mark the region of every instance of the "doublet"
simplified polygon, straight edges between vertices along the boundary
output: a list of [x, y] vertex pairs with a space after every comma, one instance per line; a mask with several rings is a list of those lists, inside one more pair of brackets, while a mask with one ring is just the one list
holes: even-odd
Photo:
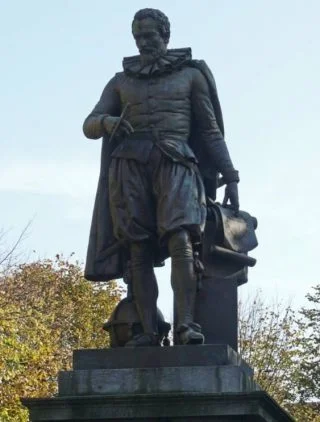
[[[195, 242], [200, 240], [204, 229], [206, 218], [206, 195], [215, 199], [217, 173], [222, 174], [226, 183], [238, 181], [238, 173], [234, 168], [224, 139], [223, 119], [213, 76], [205, 62], [191, 59], [191, 48], [168, 50], [166, 54], [150, 65], [142, 66], [139, 55], [123, 59], [123, 71], [115, 74], [105, 87], [98, 102], [83, 124], [84, 135], [91, 139], [102, 138], [101, 167], [92, 221], [85, 273], [89, 280], [109, 280], [122, 277], [126, 268], [123, 258], [128, 252], [128, 243], [152, 239], [159, 244], [154, 250], [154, 263], [160, 262], [168, 256], [166, 241], [167, 235], [182, 228], [188, 231]], [[110, 144], [103, 122], [107, 116], [120, 116], [126, 104], [130, 104], [125, 117], [133, 127], [135, 133], [125, 138], [116, 138]]]
[[[125, 138], [113, 152], [113, 157], [119, 157], [146, 162], [154, 143], [167, 155], [176, 162], [181, 157], [197, 161], [195, 155], [189, 144], [192, 120], [196, 120], [198, 127], [198, 140], [204, 155], [226, 179], [235, 178], [235, 171], [222, 135], [218, 126], [211, 101], [209, 88], [205, 77], [199, 69], [188, 65], [191, 59], [191, 49], [169, 50], [168, 57], [173, 56], [170, 66], [144, 67], [139, 66], [139, 57], [124, 59], [124, 71], [116, 74], [106, 86], [99, 101], [84, 123], [84, 132], [88, 138], [98, 138], [104, 135], [104, 129], [101, 123], [103, 118], [107, 116], [119, 116], [124, 106], [130, 104], [126, 118], [131, 124], [135, 131], [134, 140]], [[177, 52], [181, 54], [174, 54], [170, 52]]]

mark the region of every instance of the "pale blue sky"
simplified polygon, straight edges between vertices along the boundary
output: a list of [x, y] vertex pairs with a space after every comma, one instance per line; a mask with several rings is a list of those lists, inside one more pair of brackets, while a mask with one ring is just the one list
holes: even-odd
[[[260, 287], [267, 298], [292, 299], [298, 306], [312, 285], [318, 283], [318, 245], [320, 237], [318, 171], [319, 156], [318, 131], [320, 104], [320, 47], [320, 2], [316, 0], [200, 0], [196, 2], [187, 0], [113, 1], [91, 0], [19, 1], [1, 2], [1, 105], [0, 227], [12, 228], [10, 235], [12, 239], [33, 216], [34, 221], [24, 245], [27, 251], [36, 250], [36, 256], [51, 257], [59, 251], [67, 255], [74, 250], [77, 258], [84, 261], [99, 167], [100, 141], [88, 141], [82, 134], [82, 122], [97, 101], [105, 84], [121, 67], [122, 56], [136, 54], [130, 28], [134, 11], [144, 7], [160, 8], [169, 16], [172, 27], [171, 47], [192, 47], [194, 58], [205, 59], [215, 75], [223, 109], [226, 129], [226, 139], [236, 167], [241, 171], [240, 195], [241, 207], [259, 218], [259, 248], [251, 254], [258, 259], [257, 267], [250, 271], [250, 282], [240, 289], [243, 295]], [[160, 306], [170, 315], [169, 265], [158, 273], [161, 295]]]

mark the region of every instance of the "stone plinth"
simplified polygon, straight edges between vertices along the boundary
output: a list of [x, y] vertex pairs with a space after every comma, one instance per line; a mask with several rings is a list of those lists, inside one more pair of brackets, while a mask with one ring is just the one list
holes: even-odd
[[29, 406], [31, 421], [43, 422], [48, 421], [89, 422], [113, 421], [156, 422], [181, 422], [186, 421], [201, 422], [294, 422], [267, 394], [260, 392], [251, 392], [253, 393], [221, 394], [172, 393], [168, 394], [142, 395], [116, 395], [94, 396], [45, 399], [33, 399], [25, 400], [24, 404]]
[[238, 345], [238, 334], [237, 330], [238, 324], [238, 282], [236, 277], [231, 277], [228, 279], [220, 277], [210, 277], [204, 276], [201, 282], [201, 288], [197, 294], [195, 306], [195, 319], [201, 326], [205, 339], [205, 344], [229, 344], [236, 352]]
[[87, 349], [74, 351], [73, 356], [73, 370], [108, 369], [137, 368], [153, 368], [176, 367], [205, 366], [219, 366], [234, 365], [239, 366], [251, 376], [253, 375], [253, 371], [230, 346], [222, 343], [217, 345], [180, 346], [168, 347], [148, 347], [136, 349], [129, 348], [99, 349]]
[[156, 421], [169, 422], [195, 421], [238, 422], [242, 421], [261, 422], [288, 422], [292, 420], [268, 395], [261, 391], [252, 378], [252, 369], [227, 345], [204, 345], [202, 346], [179, 346], [164, 348], [118, 349], [96, 350], [82, 350], [74, 352], [74, 370], [59, 372], [59, 393], [57, 397], [49, 399], [27, 399], [22, 402], [29, 408], [31, 421], [35, 422], [56, 421], [80, 422], [107, 421]]
[[257, 387], [250, 377], [238, 366], [228, 365], [229, 366], [185, 367], [155, 368], [135, 368], [98, 370], [81, 370], [59, 373], [59, 396], [101, 395], [110, 394], [151, 394], [177, 392], [218, 393], [241, 392], [248, 392], [257, 390]]

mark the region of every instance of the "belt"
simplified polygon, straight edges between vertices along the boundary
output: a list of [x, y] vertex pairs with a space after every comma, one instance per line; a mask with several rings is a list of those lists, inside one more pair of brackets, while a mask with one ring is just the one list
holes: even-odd
[[[154, 143], [156, 143], [159, 141], [164, 139], [165, 138], [160, 139], [160, 134], [164, 135], [167, 131], [161, 131], [157, 129], [155, 129], [151, 131], [137, 131], [131, 134], [125, 139], [127, 140], [140, 141], [150, 141]], [[184, 157], [180, 155], [177, 151], [171, 150], [170, 152], [170, 156], [183, 165], [198, 172], [199, 172], [197, 164], [198, 163], [194, 161]]]
[[137, 141], [142, 140], [140, 141], [148, 140], [154, 142], [161, 140], [160, 139], [160, 131], [158, 130], [153, 130], [151, 131], [137, 131], [129, 135], [126, 139]]
[[[154, 130], [142, 131], [136, 131], [131, 134], [127, 137], [126, 136], [125, 140], [142, 141], [151, 141], [155, 143], [159, 141], [164, 141], [169, 133], [169, 131], [162, 130], [156, 129], [152, 129]], [[185, 141], [180, 140], [183, 142], [188, 143]]]

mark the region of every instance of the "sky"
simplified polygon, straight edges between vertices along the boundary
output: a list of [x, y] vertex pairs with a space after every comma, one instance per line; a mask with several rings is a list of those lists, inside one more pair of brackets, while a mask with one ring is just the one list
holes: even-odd
[[[214, 73], [225, 120], [226, 140], [235, 166], [240, 172], [241, 181], [239, 187], [241, 208], [258, 217], [259, 225], [257, 232], [259, 247], [250, 254], [258, 260], [257, 266], [249, 271], [249, 283], [239, 289], [242, 298], [260, 289], [266, 301], [278, 300], [298, 306], [305, 304], [305, 294], [318, 282], [318, 246], [320, 235], [320, 210], [318, 174], [319, 154], [318, 124], [320, 108], [319, 1], [271, 0], [200, 0], [196, 2], [187, 0], [114, 1], [104, 0], [56, 0], [51, 2], [39, 0], [1, 2], [0, 51], [2, 61], [0, 69], [1, 164], [0, 169], [0, 227], [8, 231], [6, 241], [9, 246], [31, 219], [32, 223], [22, 247], [29, 258], [52, 258], [56, 253], [71, 254], [84, 263], [99, 168], [101, 140], [86, 140], [82, 132], [82, 123], [97, 101], [106, 83], [121, 67], [122, 57], [137, 54], [131, 31], [131, 22], [135, 11], [145, 7], [159, 8], [168, 15], [171, 23], [170, 48], [192, 47], [193, 57], [205, 60]], [[171, 313], [170, 264], [157, 272], [160, 290], [159, 306], [170, 319]]]

